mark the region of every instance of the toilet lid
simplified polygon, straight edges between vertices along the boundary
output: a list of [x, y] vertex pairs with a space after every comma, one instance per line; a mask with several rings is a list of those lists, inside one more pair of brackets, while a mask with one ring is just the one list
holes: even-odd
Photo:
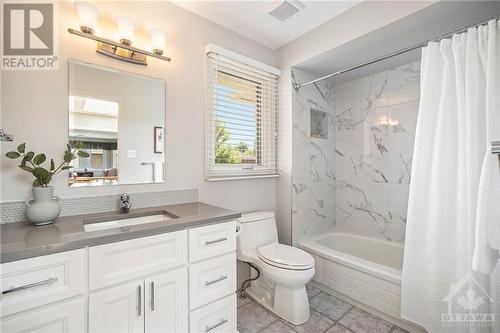
[[258, 248], [257, 253], [260, 259], [270, 264], [281, 268], [296, 269], [308, 269], [314, 266], [314, 258], [308, 253], [300, 249], [290, 246], [277, 243], [274, 243]]

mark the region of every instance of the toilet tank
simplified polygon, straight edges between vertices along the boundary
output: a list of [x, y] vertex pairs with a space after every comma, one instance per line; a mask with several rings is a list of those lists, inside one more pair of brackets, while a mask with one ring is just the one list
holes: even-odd
[[240, 228], [237, 239], [238, 247], [238, 252], [245, 252], [255, 250], [258, 248], [271, 243], [278, 242], [276, 222], [274, 212], [264, 211], [256, 212], [243, 214], [238, 220], [240, 223]]

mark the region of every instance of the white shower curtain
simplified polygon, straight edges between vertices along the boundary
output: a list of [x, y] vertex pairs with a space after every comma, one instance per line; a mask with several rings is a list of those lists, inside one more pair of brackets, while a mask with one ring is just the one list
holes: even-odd
[[[460, 309], [460, 304], [455, 307], [454, 293], [459, 293], [460, 282], [466, 281], [466, 291], [472, 280], [489, 295], [475, 295], [464, 300], [470, 301], [482, 296], [483, 303], [481, 313], [495, 312], [489, 292], [500, 286], [490, 286], [491, 277], [474, 271], [471, 267], [484, 273], [491, 273], [497, 260], [500, 235], [500, 176], [498, 159], [488, 151], [490, 142], [500, 139], [500, 24], [493, 19], [486, 25], [435, 43], [430, 43], [422, 50], [421, 71], [421, 94], [412, 167], [402, 281], [402, 317], [420, 325], [430, 332], [492, 332], [499, 328], [478, 328], [464, 327], [468, 323], [442, 322], [443, 316]], [[456, 283], [457, 290], [449, 288]], [[496, 325], [500, 327], [498, 318]]]

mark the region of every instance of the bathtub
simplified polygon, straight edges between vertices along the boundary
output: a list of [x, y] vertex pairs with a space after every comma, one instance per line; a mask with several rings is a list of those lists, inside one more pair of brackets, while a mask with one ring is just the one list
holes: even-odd
[[400, 314], [401, 275], [404, 246], [400, 243], [387, 241], [341, 232], [331, 232], [299, 241], [298, 246], [313, 255], [316, 261], [316, 273], [312, 280], [329, 288], [343, 296], [347, 296], [347, 300], [353, 300], [358, 303], [394, 319], [400, 324], [401, 319]]

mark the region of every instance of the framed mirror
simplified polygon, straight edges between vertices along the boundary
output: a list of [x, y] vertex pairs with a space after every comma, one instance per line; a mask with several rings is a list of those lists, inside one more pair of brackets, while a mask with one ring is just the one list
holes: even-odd
[[158, 79], [74, 60], [69, 61], [69, 143], [71, 147], [79, 146], [91, 156], [84, 158], [79, 157], [71, 162], [72, 168], [68, 170], [69, 187], [96, 186], [126, 184], [160, 183], [165, 181], [165, 80]]

